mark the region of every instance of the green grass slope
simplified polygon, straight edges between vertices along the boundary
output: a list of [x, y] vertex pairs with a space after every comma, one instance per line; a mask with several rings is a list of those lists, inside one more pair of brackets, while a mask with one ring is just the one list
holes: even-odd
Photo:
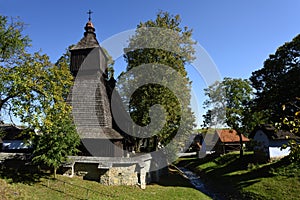
[[253, 154], [247, 154], [241, 159], [237, 158], [239, 157], [237, 153], [232, 153], [217, 157], [210, 156], [203, 159], [191, 158], [183, 158], [178, 161], [177, 165], [183, 166], [192, 170], [200, 175], [211, 189], [228, 199], [279, 199], [277, 200], [286, 199], [300, 199], [300, 164], [296, 163], [291, 163], [285, 158], [279, 161], [265, 164], [256, 164], [253, 158]]
[[[93, 181], [82, 180], [82, 178], [76, 177], [70, 178], [59, 175], [58, 180], [49, 179], [44, 176], [41, 177], [29, 182], [25, 180], [3, 177], [5, 179], [0, 179], [0, 200], [5, 199], [34, 199], [38, 200], [43, 199], [43, 200], [88, 199], [117, 199], [140, 200], [179, 199], [197, 199], [206, 200], [210, 198], [192, 187], [189, 181], [181, 176], [176, 170], [172, 169], [169, 174], [162, 177], [159, 183], [147, 185], [145, 190], [140, 189], [138, 186], [105, 186]], [[3, 176], [6, 173], [2, 173]]]

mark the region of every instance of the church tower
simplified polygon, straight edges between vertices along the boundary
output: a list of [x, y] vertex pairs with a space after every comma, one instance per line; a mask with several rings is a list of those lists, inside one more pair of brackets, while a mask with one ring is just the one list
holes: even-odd
[[[77, 44], [70, 49], [71, 55], [71, 64], [70, 69], [73, 76], [76, 77], [80, 67], [84, 60], [91, 51], [95, 48], [100, 47], [100, 46], [96, 38], [95, 29], [91, 21], [89, 20], [86, 24], [84, 28], [85, 29], [84, 36]], [[106, 65], [106, 61], [107, 59], [104, 53], [103, 56], [102, 65]]]
[[[72, 110], [74, 121], [82, 143], [90, 156], [105, 157], [123, 157], [123, 136], [113, 128], [113, 123], [110, 105], [110, 92], [108, 89], [109, 82], [107, 79], [107, 57], [97, 41], [95, 29], [91, 21], [91, 16], [86, 24], [84, 28], [85, 29], [84, 36], [77, 44], [70, 49], [71, 57], [70, 70], [75, 79], [74, 85], [69, 98], [71, 100]], [[89, 10], [89, 16], [92, 13]]]

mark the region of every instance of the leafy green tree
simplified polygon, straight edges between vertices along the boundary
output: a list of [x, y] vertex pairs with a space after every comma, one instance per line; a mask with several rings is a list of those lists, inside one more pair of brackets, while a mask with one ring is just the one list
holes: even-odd
[[69, 91], [72, 84], [72, 77], [68, 69], [68, 66], [66, 62], [60, 61], [55, 66], [50, 62], [49, 57], [38, 52], [33, 54], [28, 54], [25, 49], [31, 45], [28, 36], [23, 36], [23, 23], [19, 21], [9, 23], [7, 17], [0, 16], [0, 35], [1, 39], [0, 44], [0, 99], [0, 109], [1, 115], [6, 112], [11, 113], [20, 119], [22, 123], [27, 123], [32, 126], [36, 126], [42, 122], [39, 117], [43, 117], [47, 114], [47, 109], [51, 108], [53, 104], [64, 103], [63, 99]]
[[28, 36], [23, 36], [22, 32], [24, 28], [24, 23], [18, 18], [12, 18], [10, 19], [6, 16], [4, 16], [0, 15], [0, 63], [13, 63], [19, 56], [20, 55], [25, 52], [25, 50], [30, 44], [30, 40]]
[[216, 81], [216, 82], [208, 87], [208, 88], [204, 89], [205, 94], [208, 98], [208, 99], [204, 101], [203, 106], [205, 109], [208, 109], [205, 115], [203, 115], [204, 120], [203, 123], [203, 127], [217, 127], [222, 126], [225, 124], [226, 114], [226, 98], [225, 100], [226, 95], [226, 91], [224, 90], [224, 86], [222, 82]]
[[40, 117], [44, 117], [50, 107], [55, 103], [63, 103], [63, 99], [69, 91], [69, 89], [72, 84], [72, 77], [68, 69], [68, 64], [61, 62], [60, 66], [56, 66], [51, 63], [47, 55], [42, 55], [39, 53], [30, 54], [26, 53], [26, 48], [30, 46], [28, 36], [23, 36], [22, 32], [23, 28], [23, 23], [19, 21], [13, 22], [9, 25], [8, 25], [7, 17], [0, 16], [0, 35], [1, 39], [0, 44], [1, 49], [0, 60], [0, 114], [10, 114], [20, 119], [22, 123], [26, 123], [30, 126], [34, 127], [41, 123]]
[[46, 116], [49, 109], [55, 104], [65, 104], [64, 100], [67, 95], [72, 84], [72, 77], [67, 66], [62, 66], [58, 67], [51, 64], [49, 60], [48, 56], [37, 53], [33, 55], [27, 54], [23, 54], [23, 56], [20, 60], [16, 61], [16, 65], [10, 68], [6, 67], [0, 67], [1, 91], [1, 102], [0, 106], [1, 112], [6, 110], [14, 116], [19, 118], [22, 123], [26, 123], [33, 128], [41, 126], [43, 123], [42, 119]]
[[[253, 102], [253, 110], [262, 110], [266, 112], [264, 116], [268, 123], [277, 124], [280, 129], [288, 130], [299, 136], [300, 134], [300, 86], [300, 35], [297, 35], [293, 40], [284, 44], [277, 49], [275, 53], [270, 55], [268, 59], [266, 59], [262, 68], [252, 73], [251, 79], [251, 85], [256, 89], [255, 98]], [[292, 139], [289, 144], [282, 147], [290, 147], [291, 151], [289, 156], [292, 161], [300, 161], [300, 144]]]
[[[35, 140], [36, 144], [36, 148], [34, 151], [35, 160], [41, 160], [57, 169], [57, 163], [61, 163], [65, 159], [68, 154], [76, 150], [75, 147], [78, 143], [79, 139], [74, 133], [74, 126], [71, 122], [70, 114], [72, 109], [65, 101], [68, 94], [73, 83], [73, 78], [69, 70], [67, 59], [61, 59], [54, 65], [50, 62], [49, 57], [38, 52], [33, 54], [26, 53], [26, 48], [29, 47], [29, 40], [28, 36], [23, 36], [22, 32], [23, 28], [23, 23], [19, 21], [8, 24], [7, 17], [0, 16], [0, 50], [0, 111], [1, 115], [9, 115], [17, 118], [28, 127], [27, 133], [30, 133]], [[31, 131], [34, 130], [38, 131], [39, 137], [36, 136], [36, 132]], [[48, 145], [53, 142], [57, 145]]]
[[[284, 126], [288, 127], [291, 132], [299, 136], [300, 132], [300, 107], [299, 107], [295, 105], [294, 104], [296, 112], [292, 118], [290, 116], [289, 118], [285, 117], [281, 123], [278, 123], [279, 128], [281, 128]], [[287, 143], [289, 144], [285, 144], [281, 147], [284, 148], [288, 148], [289, 146], [290, 150], [289, 157], [290, 161], [295, 162], [293, 161], [300, 162], [300, 146], [299, 141], [293, 140], [292, 140]], [[299, 103], [300, 102], [300, 98], [297, 97], [296, 99]], [[283, 107], [283, 111], [285, 108], [285, 104]]]
[[[300, 103], [296, 99], [299, 98], [300, 90], [300, 51], [300, 35], [298, 35], [290, 42], [288, 42], [278, 48], [275, 54], [270, 55], [268, 59], [264, 63], [264, 67], [252, 73], [250, 79], [252, 87], [255, 89], [255, 97], [253, 106], [253, 110], [258, 111], [264, 110], [266, 114], [265, 117], [269, 123], [273, 123], [281, 122], [284, 118], [293, 119], [296, 107], [300, 107]], [[283, 105], [285, 109], [282, 109]]]
[[77, 148], [80, 142], [79, 136], [76, 131], [76, 129], [70, 116], [71, 113], [60, 113], [60, 109], [57, 113], [57, 110], [53, 110], [51, 115], [47, 115], [46, 121], [48, 121], [47, 126], [42, 127], [39, 131], [42, 134], [35, 135], [34, 139], [34, 143], [33, 162], [38, 164], [42, 163], [48, 166], [53, 168], [54, 172], [54, 176], [56, 179], [56, 172], [63, 162], [67, 161], [67, 157], [75, 154], [78, 152]]
[[2, 121], [2, 116], [5, 105], [11, 98], [11, 95], [7, 95], [6, 88], [5, 83], [4, 85], [5, 80], [3, 80], [3, 76], [5, 76], [9, 73], [7, 68], [15, 63], [19, 56], [20, 55], [25, 52], [25, 50], [30, 44], [30, 40], [27, 36], [23, 36], [22, 33], [25, 24], [18, 19], [13, 19], [9, 20], [9, 18], [5, 16], [0, 16], [0, 71], [1, 75], [0, 80], [2, 84], [0, 84], [0, 117]]
[[249, 114], [251, 110], [250, 111], [249, 102], [251, 101], [253, 90], [248, 80], [240, 79], [224, 78], [223, 82], [217, 82], [205, 89], [205, 95], [209, 97], [204, 103], [205, 108], [209, 109], [204, 117], [204, 122], [205, 126], [217, 126], [226, 125], [235, 130], [239, 136], [240, 140], [240, 156], [243, 156], [242, 139], [242, 133], [249, 133], [260, 120], [260, 113]]
[[34, 142], [33, 162], [38, 163], [42, 163], [54, 169], [54, 176], [56, 179], [56, 172], [60, 165], [67, 160], [68, 156], [76, 154], [78, 151], [77, 147], [80, 145], [80, 139], [72, 120], [71, 111], [71, 106], [66, 103], [66, 100], [72, 84], [72, 76], [69, 69], [70, 57], [69, 51], [66, 52], [50, 69], [49, 75], [45, 75], [50, 83], [47, 93], [49, 92], [49, 95], [54, 95], [50, 98], [46, 98], [44, 102], [40, 99], [36, 102], [40, 102], [39, 112], [35, 112], [36, 114], [40, 112], [42, 114], [29, 124], [33, 125], [39, 134], [33, 136]]
[[[144, 66], [148, 68], [157, 69], [154, 73], [149, 73], [145, 74], [142, 72], [139, 74], [135, 74], [127, 79], [122, 87], [123, 94], [132, 89], [125, 85], [134, 86], [146, 76], [154, 79], [161, 75], [165, 76], [162, 81], [166, 83], [172, 83], [181, 95], [180, 102], [174, 92], [160, 84], [150, 83], [139, 87], [127, 101], [129, 104], [129, 112], [134, 122], [140, 126], [147, 126], [151, 121], [149, 110], [153, 105], [161, 104], [166, 113], [165, 119], [166, 123], [162, 125], [162, 129], [155, 134], [155, 136], [145, 139], [151, 148], [148, 151], [156, 150], [158, 142], [165, 146], [172, 139], [180, 128], [186, 135], [190, 134], [194, 126], [194, 116], [190, 107], [191, 91], [191, 83], [187, 75], [184, 65], [193, 60], [194, 49], [193, 46], [196, 43], [191, 39], [192, 31], [186, 27], [182, 28], [180, 26], [181, 21], [179, 15], [173, 16], [166, 12], [159, 12], [154, 20], [150, 20], [146, 22], [142, 22], [138, 25], [134, 36], [129, 41], [129, 45], [125, 50], [125, 60], [127, 63], [127, 72], [140, 66]], [[139, 151], [141, 139], [132, 137], [131, 139], [136, 145], [137, 151]], [[179, 82], [171, 75], [174, 70], [184, 80]], [[170, 67], [170, 70], [160, 71], [163, 67], [162, 66]], [[161, 116], [153, 114], [152, 119], [160, 117]], [[157, 48], [158, 45], [162, 48]]]

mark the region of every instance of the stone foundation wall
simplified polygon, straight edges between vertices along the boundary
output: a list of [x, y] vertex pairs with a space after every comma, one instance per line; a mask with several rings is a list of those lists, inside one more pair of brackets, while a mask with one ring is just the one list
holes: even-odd
[[139, 157], [132, 158], [100, 157], [76, 156], [70, 156], [70, 162], [63, 165], [63, 169], [64, 175], [67, 175], [71, 177], [74, 175], [81, 176], [85, 179], [94, 180], [99, 182], [104, 185], [140, 185], [141, 189], [146, 189], [146, 183], [157, 182], [160, 176], [165, 173], [165, 169], [160, 169], [159, 163], [166, 162], [161, 159], [154, 160], [149, 154], [144, 155], [140, 155]]
[[134, 185], [138, 184], [138, 177], [136, 169], [136, 164], [131, 164], [133, 165], [114, 166], [111, 168], [105, 173], [100, 177], [100, 183], [106, 185]]

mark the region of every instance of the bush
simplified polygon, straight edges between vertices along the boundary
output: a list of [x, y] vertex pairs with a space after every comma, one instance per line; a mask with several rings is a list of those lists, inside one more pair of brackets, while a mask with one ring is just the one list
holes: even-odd
[[300, 162], [300, 145], [297, 141], [293, 140], [291, 140], [287, 145], [283, 145], [282, 148], [283, 149], [285, 149], [289, 147], [290, 148], [290, 152], [289, 156], [288, 156], [291, 161]]

